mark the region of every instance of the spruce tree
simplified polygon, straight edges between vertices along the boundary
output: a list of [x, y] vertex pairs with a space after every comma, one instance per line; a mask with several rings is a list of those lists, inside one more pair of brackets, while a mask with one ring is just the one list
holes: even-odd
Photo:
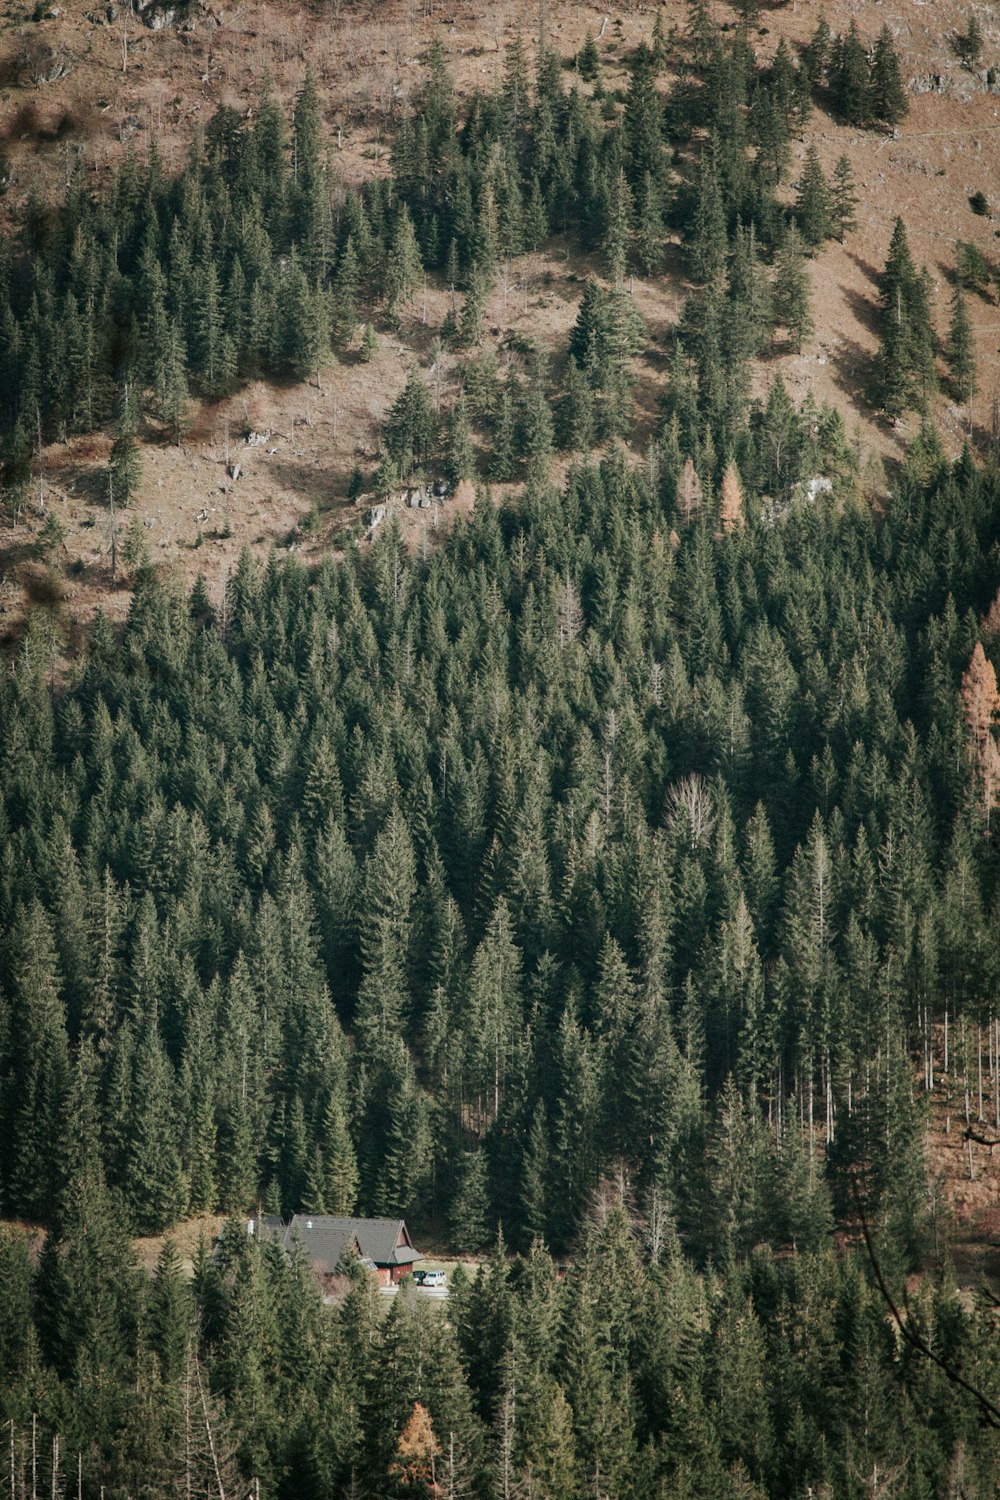
[[831, 207], [832, 217], [840, 242], [844, 243], [848, 234], [854, 231], [857, 226], [855, 211], [859, 200], [854, 189], [854, 180], [849, 159], [846, 154], [841, 154], [835, 166], [832, 183], [832, 200]]
[[583, 45], [577, 55], [576, 60], [576, 68], [581, 78], [587, 82], [593, 82], [597, 79], [599, 71], [599, 56], [596, 44], [592, 32], [588, 28]]
[[899, 62], [888, 26], [883, 26], [873, 49], [871, 76], [871, 108], [874, 115], [892, 127], [896, 126], [908, 113], [909, 105], [900, 74]]
[[792, 226], [788, 229], [777, 259], [774, 287], [774, 304], [777, 321], [786, 329], [793, 347], [800, 353], [804, 339], [808, 337], [813, 327], [810, 310], [810, 286], [808, 273], [805, 267], [802, 243], [796, 228]]
[[469, 1152], [463, 1152], [456, 1186], [449, 1210], [449, 1219], [452, 1243], [459, 1254], [473, 1254], [481, 1250], [490, 1237], [488, 1184], [485, 1150], [480, 1149]]
[[422, 271], [422, 263], [419, 246], [409, 212], [405, 204], [401, 204], [397, 212], [387, 259], [384, 282], [384, 289], [390, 316], [397, 317], [403, 305], [411, 299], [419, 284]]
[[727, 245], [726, 219], [718, 173], [713, 154], [705, 152], [699, 170], [689, 248], [693, 277], [702, 286], [714, 285], [724, 274]]
[[956, 398], [964, 404], [970, 403], [976, 389], [976, 368], [975, 349], [965, 302], [960, 289], [956, 288], [953, 298], [946, 350], [946, 362]]
[[500, 392], [497, 415], [493, 429], [488, 469], [489, 477], [499, 482], [510, 481], [514, 476], [516, 467], [517, 431], [521, 399], [521, 389], [515, 367], [511, 365]]
[[135, 419], [130, 407], [123, 412], [111, 451], [109, 465], [109, 477], [113, 490], [115, 505], [127, 507], [138, 489], [142, 474], [142, 465], [135, 438]]
[[429, 389], [414, 365], [410, 371], [405, 387], [388, 412], [383, 428], [383, 440], [386, 450], [404, 476], [426, 464], [435, 450], [438, 439], [438, 423]]
[[545, 365], [541, 356], [536, 356], [530, 378], [525, 389], [520, 421], [519, 448], [525, 462], [527, 478], [531, 481], [540, 482], [546, 478], [554, 444], [552, 412], [545, 387]]
[[557, 412], [557, 425], [560, 445], [574, 452], [585, 452], [592, 444], [594, 436], [594, 400], [590, 384], [573, 354], [568, 357], [563, 383], [563, 389]]
[[658, 180], [648, 172], [640, 183], [635, 196], [635, 225], [634, 238], [636, 259], [643, 272], [651, 277], [662, 269], [665, 253], [662, 198]]
[[804, 242], [812, 253], [828, 238], [831, 227], [831, 194], [814, 144], [810, 143], [807, 149], [802, 176], [796, 185], [797, 193], [795, 212], [797, 223]]
[[824, 82], [831, 53], [831, 33], [825, 15], [821, 14], [815, 30], [803, 51], [802, 63], [812, 87], [818, 87]]
[[857, 126], [865, 124], [870, 117], [872, 96], [868, 63], [865, 49], [858, 32], [856, 23], [853, 19], [847, 34], [839, 38], [831, 60], [830, 75], [831, 89], [837, 111], [845, 123]]
[[68, 1112], [71, 1082], [69, 1053], [51, 925], [37, 898], [14, 915], [4, 967], [7, 975], [4, 1020], [5, 1063], [2, 1160], [5, 1204], [9, 1213], [41, 1224], [51, 1219], [60, 1192], [68, 1146]]
[[616, 286], [620, 286], [623, 281], [628, 261], [632, 218], [632, 197], [628, 182], [623, 168], [619, 167], [613, 177], [609, 193], [603, 237], [604, 252], [609, 276]]
[[445, 467], [447, 476], [454, 485], [462, 480], [472, 478], [475, 474], [475, 452], [473, 444], [471, 425], [464, 397], [460, 397], [449, 414], [445, 450]]

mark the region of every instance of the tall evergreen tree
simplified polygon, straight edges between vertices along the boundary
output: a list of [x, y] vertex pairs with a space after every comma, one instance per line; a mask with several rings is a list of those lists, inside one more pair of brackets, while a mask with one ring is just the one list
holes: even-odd
[[813, 325], [810, 310], [810, 287], [809, 276], [804, 264], [803, 246], [797, 230], [793, 225], [788, 231], [778, 256], [774, 286], [774, 308], [778, 322], [785, 327], [794, 348], [800, 353], [804, 341], [812, 331]]

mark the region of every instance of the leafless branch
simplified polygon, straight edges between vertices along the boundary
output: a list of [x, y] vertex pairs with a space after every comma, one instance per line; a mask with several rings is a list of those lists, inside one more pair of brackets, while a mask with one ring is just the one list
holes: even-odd
[[851, 1188], [859, 1218], [864, 1243], [878, 1289], [903, 1340], [912, 1348], [940, 1368], [948, 1380], [971, 1396], [978, 1405], [982, 1423], [1000, 1431], [1000, 1409], [982, 1391], [965, 1379], [953, 1365], [932, 1350], [923, 1337], [903, 1315], [888, 1288], [874, 1248], [855, 1173], [852, 1168], [850, 1175]]

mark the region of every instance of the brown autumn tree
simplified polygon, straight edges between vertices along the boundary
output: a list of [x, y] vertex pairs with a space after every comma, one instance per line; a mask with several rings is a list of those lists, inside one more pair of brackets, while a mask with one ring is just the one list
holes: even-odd
[[996, 800], [997, 789], [1000, 784], [1000, 753], [994, 731], [1000, 709], [1000, 696], [995, 669], [986, 656], [981, 642], [977, 641], [969, 666], [962, 678], [961, 691], [964, 715], [979, 768], [987, 819]]
[[441, 1451], [428, 1410], [420, 1402], [415, 1402], [412, 1413], [397, 1442], [395, 1456], [389, 1468], [389, 1475], [394, 1485], [393, 1494], [417, 1500], [440, 1500], [444, 1492], [436, 1477], [437, 1462]]
[[730, 462], [725, 469], [722, 481], [720, 497], [720, 521], [723, 532], [732, 532], [743, 525], [743, 494], [739, 473], [734, 463]]

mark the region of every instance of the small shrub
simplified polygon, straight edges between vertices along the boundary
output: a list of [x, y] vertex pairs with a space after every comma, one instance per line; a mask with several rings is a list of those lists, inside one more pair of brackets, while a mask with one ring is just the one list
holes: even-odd
[[978, 191], [969, 197], [968, 201], [971, 209], [976, 214], [980, 216], [988, 216], [990, 212], [989, 203], [985, 195], [982, 191]]

